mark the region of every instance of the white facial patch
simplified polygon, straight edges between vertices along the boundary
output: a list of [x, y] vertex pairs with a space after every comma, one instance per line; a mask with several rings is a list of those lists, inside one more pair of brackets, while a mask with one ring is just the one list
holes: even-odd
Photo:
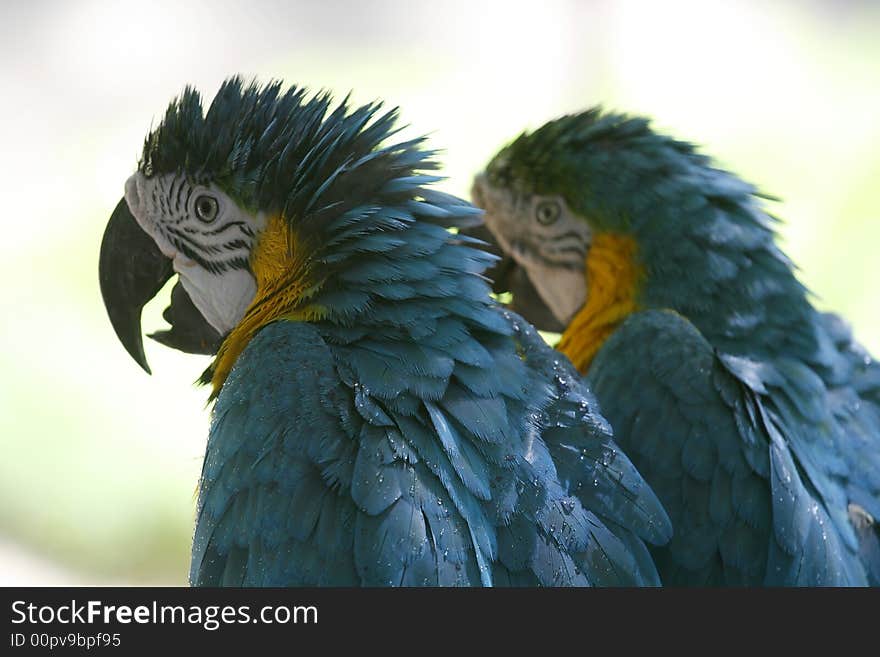
[[559, 322], [567, 324], [585, 303], [588, 295], [588, 288], [585, 276], [586, 258], [591, 240], [591, 233], [587, 222], [571, 212], [562, 198], [534, 196], [526, 198], [518, 197], [511, 192], [489, 185], [483, 176], [479, 176], [475, 182], [473, 191], [474, 201], [485, 210], [484, 218], [487, 226], [504, 250], [523, 268], [544, 302]]
[[251, 250], [260, 231], [265, 227], [266, 219], [262, 213], [252, 215], [241, 208], [227, 195], [214, 185], [194, 182], [182, 175], [167, 174], [148, 178], [138, 171], [125, 184], [125, 198], [131, 212], [143, 230], [152, 237], [163, 254], [171, 259], [183, 285], [196, 307], [210, 325], [224, 335], [239, 323], [256, 292], [256, 283], [248, 265]]
[[219, 275], [209, 272], [179, 252], [174, 258], [173, 263], [174, 270], [179, 274], [180, 280], [195, 306], [207, 321], [223, 336], [240, 321], [256, 292], [256, 283], [250, 272], [245, 270], [231, 270]]

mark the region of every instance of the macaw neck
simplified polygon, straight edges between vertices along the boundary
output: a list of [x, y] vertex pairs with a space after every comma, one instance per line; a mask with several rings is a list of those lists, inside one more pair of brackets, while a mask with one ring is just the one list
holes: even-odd
[[575, 315], [564, 332], [556, 348], [568, 357], [581, 373], [586, 373], [593, 358], [605, 341], [626, 317], [638, 308], [638, 295], [645, 274], [638, 259], [636, 241], [630, 236], [611, 233], [596, 233], [593, 238], [585, 264], [585, 273], [588, 293], [586, 303]]
[[[353, 346], [361, 339], [383, 342], [426, 340], [443, 324], [447, 332], [434, 339], [450, 338], [472, 329], [509, 334], [509, 327], [496, 310], [482, 273], [492, 261], [492, 255], [467, 245], [443, 227], [424, 221], [370, 223], [367, 215], [360, 230], [351, 230], [348, 241], [334, 243], [332, 253], [316, 255], [313, 244], [304, 244], [281, 217], [270, 218], [251, 255], [251, 265], [258, 292], [238, 325], [234, 327], [219, 349], [211, 378], [215, 397], [242, 351], [262, 327], [277, 320], [313, 322], [332, 342]], [[388, 216], [403, 212], [389, 206]]]
[[748, 206], [749, 211], [732, 217], [720, 211], [708, 221], [674, 226], [675, 230], [661, 230], [672, 224], [656, 221], [626, 235], [607, 232], [596, 232], [586, 260], [587, 300], [566, 328], [557, 347], [584, 374], [609, 335], [632, 313], [644, 309], [672, 309], [690, 321], [719, 352], [759, 359], [771, 359], [784, 354], [818, 366], [827, 366], [815, 309], [811, 306], [805, 290], [794, 275], [792, 265], [775, 244], [773, 234], [756, 209]]
[[251, 267], [256, 283], [256, 291], [241, 320], [229, 333], [219, 349], [214, 363], [211, 381], [213, 390], [212, 397], [216, 397], [238, 357], [250, 341], [263, 326], [282, 318], [297, 320], [309, 320], [320, 319], [324, 313], [319, 306], [307, 302], [314, 293], [316, 285], [310, 276], [308, 261], [303, 247], [290, 232], [289, 223], [278, 214], [270, 217], [251, 254]]

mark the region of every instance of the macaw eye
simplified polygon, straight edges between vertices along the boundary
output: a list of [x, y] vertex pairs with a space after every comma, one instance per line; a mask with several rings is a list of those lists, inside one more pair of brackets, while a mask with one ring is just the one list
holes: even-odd
[[559, 217], [561, 213], [561, 208], [559, 203], [555, 201], [543, 201], [537, 205], [535, 212], [535, 216], [538, 222], [543, 225], [549, 225], [555, 222]]
[[195, 199], [195, 212], [198, 219], [205, 223], [210, 223], [216, 218], [219, 210], [219, 206], [218, 202], [214, 197], [207, 195], [202, 195]]

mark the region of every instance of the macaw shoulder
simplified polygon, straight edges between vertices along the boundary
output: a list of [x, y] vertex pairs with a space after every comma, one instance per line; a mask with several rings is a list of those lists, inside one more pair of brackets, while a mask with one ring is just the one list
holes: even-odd
[[[190, 576], [192, 584], [250, 586], [323, 584], [354, 585], [359, 581], [350, 545], [356, 510], [349, 496], [339, 495], [333, 484], [347, 477], [347, 457], [357, 425], [351, 404], [338, 403], [346, 395], [335, 376], [331, 355], [313, 327], [291, 322], [274, 322], [259, 332], [243, 351], [221, 389], [214, 408], [202, 472]], [[326, 460], [319, 462], [313, 457], [318, 447], [325, 448]]]
[[[669, 512], [677, 532], [668, 548], [683, 581], [762, 581], [767, 584], [864, 584], [865, 575], [857, 555], [857, 543], [847, 516], [846, 483], [849, 467], [842, 455], [840, 428], [832, 415], [821, 378], [800, 361], [782, 358], [767, 362], [718, 352], [688, 319], [671, 310], [651, 310], [632, 314], [600, 349], [587, 377], [615, 431], [615, 436], [657, 492]], [[693, 505], [695, 499], [706, 499], [706, 505]]]
[[243, 389], [253, 388], [256, 382], [268, 383], [269, 387], [261, 392], [260, 397], [276, 392], [278, 385], [294, 386], [308, 383], [309, 387], [316, 387], [313, 382], [317, 379], [319, 386], [329, 384], [337, 376], [334, 369], [332, 353], [318, 330], [307, 322], [281, 320], [269, 323], [260, 329], [243, 350], [236, 362], [218, 398], [218, 408], [223, 407], [231, 397], [237, 397]]
[[249, 427], [249, 431], [271, 433], [281, 430], [286, 432], [307, 431], [311, 436], [326, 431], [328, 436], [341, 434], [353, 439], [356, 435], [358, 423], [352, 413], [351, 392], [343, 385], [334, 363], [332, 352], [317, 329], [308, 323], [282, 320], [269, 323], [257, 333], [238, 358], [218, 396], [209, 439], [221, 433], [224, 426], [231, 423]]
[[498, 550], [494, 529], [471, 489], [486, 485], [477, 455], [460, 444], [451, 465], [445, 462], [430, 426], [373, 398], [340, 353], [336, 355], [317, 327], [306, 323], [281, 320], [263, 327], [242, 352], [217, 398], [202, 477], [191, 573], [193, 583], [264, 585], [442, 585], [491, 583], [489, 560]]

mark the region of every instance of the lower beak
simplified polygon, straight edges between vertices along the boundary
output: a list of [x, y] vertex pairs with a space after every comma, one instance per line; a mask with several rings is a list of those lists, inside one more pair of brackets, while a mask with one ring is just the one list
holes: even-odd
[[180, 281], [172, 288], [170, 306], [163, 312], [163, 317], [172, 328], [151, 333], [148, 337], [168, 347], [188, 353], [208, 355], [216, 354], [224, 338], [204, 317], [197, 309]]
[[120, 341], [131, 356], [146, 372], [150, 373], [144, 350], [141, 326], [141, 315], [143, 307], [154, 297], [174, 273], [171, 260], [162, 254], [155, 242], [139, 225], [131, 213], [124, 197], [116, 207], [104, 232], [100, 251], [99, 278], [103, 300], [111, 322]]

